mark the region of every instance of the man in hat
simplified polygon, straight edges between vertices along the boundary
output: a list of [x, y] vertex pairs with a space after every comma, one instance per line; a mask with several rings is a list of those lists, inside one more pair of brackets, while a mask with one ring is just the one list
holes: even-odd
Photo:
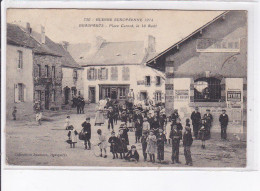
[[176, 161], [176, 163], [180, 163], [179, 158], [179, 153], [180, 141], [182, 138], [182, 131], [177, 129], [177, 125], [173, 125], [173, 128], [170, 133], [170, 138], [172, 141], [172, 163], [173, 165]]
[[207, 109], [206, 112], [207, 113], [203, 115], [205, 116], [203, 117], [205, 121], [205, 125], [207, 133], [207, 136], [205, 136], [209, 139], [211, 136], [210, 130], [212, 126], [213, 118], [212, 114], [210, 113], [210, 109]]
[[226, 132], [229, 119], [227, 113], [226, 115], [226, 110], [224, 109], [222, 109], [222, 113], [219, 118], [219, 120], [221, 128], [221, 139], [225, 139], [227, 138], [227, 134]]
[[160, 162], [164, 160], [164, 145], [166, 138], [165, 134], [163, 133], [163, 129], [159, 129], [159, 132], [157, 136], [157, 154], [159, 162], [162, 163]]
[[200, 127], [201, 115], [199, 111], [198, 112], [198, 107], [195, 107], [195, 111], [192, 112], [191, 117], [193, 127], [193, 131], [195, 139], [198, 139], [198, 132]]
[[113, 109], [110, 105], [107, 115], [108, 121], [108, 130], [110, 130], [110, 125], [113, 131], [114, 129], [114, 123], [113, 125], [114, 115]]
[[85, 122], [82, 123], [83, 130], [82, 131], [84, 132], [84, 136], [85, 140], [84, 138], [85, 149], [91, 150], [89, 149], [91, 149], [91, 145], [90, 141], [91, 137], [91, 128], [90, 119], [88, 116], [85, 121]]

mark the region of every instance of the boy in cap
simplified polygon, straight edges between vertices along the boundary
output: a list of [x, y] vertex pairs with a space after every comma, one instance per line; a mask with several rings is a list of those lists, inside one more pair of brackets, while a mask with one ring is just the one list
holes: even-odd
[[129, 161], [138, 162], [139, 160], [139, 155], [136, 149], [136, 146], [134, 145], [132, 145], [131, 148], [130, 152], [129, 150], [126, 156], [125, 157], [126, 160]]
[[118, 158], [118, 153], [117, 155], [118, 149], [119, 140], [118, 137], [115, 136], [115, 132], [113, 130], [111, 133], [111, 136], [108, 141], [111, 145], [110, 146], [110, 151], [113, 155], [113, 159], [115, 159], [115, 157]]
[[173, 125], [173, 127], [170, 134], [170, 138], [172, 141], [172, 163], [173, 165], [176, 161], [176, 163], [180, 163], [179, 158], [179, 151], [180, 141], [182, 138], [182, 134], [181, 130], [179, 130], [177, 129], [177, 125]]
[[191, 132], [191, 128], [188, 126], [186, 126], [185, 129], [185, 131], [183, 135], [183, 139], [184, 153], [185, 158], [186, 162], [186, 165], [188, 165], [192, 166], [192, 161], [191, 152], [190, 148], [193, 142], [193, 140]]
[[110, 105], [109, 110], [107, 114], [108, 122], [108, 130], [110, 130], [110, 125], [113, 131], [114, 129], [114, 123], [113, 125], [114, 118], [114, 114], [113, 109]]
[[227, 134], [226, 132], [229, 119], [227, 113], [226, 115], [226, 110], [224, 109], [222, 109], [222, 113], [219, 118], [219, 120], [221, 128], [221, 139], [225, 139], [227, 138]]
[[91, 128], [90, 119], [88, 116], [85, 121], [85, 122], [82, 123], [83, 130], [82, 128], [82, 130], [84, 134], [84, 135], [85, 140], [84, 138], [85, 149], [91, 150], [89, 149], [91, 149], [91, 145], [90, 141], [91, 137]]
[[157, 153], [158, 153], [157, 157], [159, 161], [160, 164], [164, 159], [164, 145], [166, 138], [165, 134], [163, 133], [163, 129], [159, 129], [159, 132], [157, 136]]
[[195, 111], [192, 112], [191, 117], [193, 127], [193, 131], [195, 139], [199, 138], [198, 137], [198, 132], [200, 127], [201, 115], [199, 111], [198, 112], [198, 107], [195, 107]]

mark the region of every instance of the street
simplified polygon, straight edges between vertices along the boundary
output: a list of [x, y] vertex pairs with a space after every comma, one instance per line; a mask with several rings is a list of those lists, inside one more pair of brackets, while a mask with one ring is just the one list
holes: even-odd
[[[9, 165], [36, 166], [88, 166], [95, 167], [95, 166], [116, 167], [186, 167], [182, 143], [180, 147], [180, 158], [181, 164], [171, 164], [171, 145], [165, 145], [165, 162], [162, 164], [157, 163], [144, 162], [142, 152], [141, 143], [135, 144], [141, 159], [138, 163], [128, 162], [122, 159], [112, 159], [112, 155], [107, 147], [108, 158], [97, 157], [92, 150], [84, 150], [84, 142], [79, 140], [75, 148], [70, 148], [70, 144], [66, 143], [68, 131], [64, 129], [65, 118], [68, 113], [71, 117], [71, 123], [79, 133], [82, 129], [81, 125], [87, 116], [91, 117], [92, 133], [91, 143], [94, 145], [98, 143], [97, 129], [101, 129], [106, 135], [107, 140], [110, 136], [110, 133], [107, 129], [107, 125], [105, 124], [101, 126], [94, 126], [95, 107], [93, 104], [86, 107], [86, 114], [76, 114], [76, 110], [42, 113], [45, 119], [39, 127], [33, 119], [34, 118], [17, 121], [6, 121], [6, 160]], [[220, 133], [212, 133], [212, 138], [208, 141], [206, 141], [206, 149], [201, 149], [201, 140], [194, 140], [191, 148], [193, 163], [193, 167], [246, 167], [246, 142], [238, 140], [234, 136], [229, 135], [228, 140], [224, 141], [220, 140]], [[135, 137], [134, 132], [128, 132], [130, 143], [129, 147], [135, 143]], [[118, 133], [118, 129], [121, 122], [119, 121], [115, 128], [116, 135]]]

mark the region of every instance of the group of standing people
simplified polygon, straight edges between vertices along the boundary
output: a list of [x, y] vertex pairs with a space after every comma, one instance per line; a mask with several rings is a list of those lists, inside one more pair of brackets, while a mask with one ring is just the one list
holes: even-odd
[[84, 114], [85, 101], [83, 97], [79, 95], [78, 97], [74, 96], [76, 97], [73, 97], [72, 102], [73, 102], [72, 107], [76, 107], [77, 111], [77, 114]]

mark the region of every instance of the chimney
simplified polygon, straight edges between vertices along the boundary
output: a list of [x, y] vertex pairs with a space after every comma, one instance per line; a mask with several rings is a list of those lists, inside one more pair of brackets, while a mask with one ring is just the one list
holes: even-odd
[[97, 51], [101, 46], [103, 42], [107, 42], [106, 41], [103, 37], [99, 36], [96, 37], [96, 42], [95, 47]]
[[69, 42], [65, 41], [62, 41], [62, 45], [65, 50], [68, 50]]
[[147, 51], [151, 53], [152, 52], [156, 52], [155, 47], [156, 44], [155, 37], [151, 35], [148, 35], [147, 50]]
[[43, 26], [41, 26], [41, 43], [44, 44], [45, 44], [45, 27]]
[[29, 34], [33, 33], [32, 32], [32, 28], [30, 27], [30, 23], [27, 22], [26, 25], [26, 32]]

